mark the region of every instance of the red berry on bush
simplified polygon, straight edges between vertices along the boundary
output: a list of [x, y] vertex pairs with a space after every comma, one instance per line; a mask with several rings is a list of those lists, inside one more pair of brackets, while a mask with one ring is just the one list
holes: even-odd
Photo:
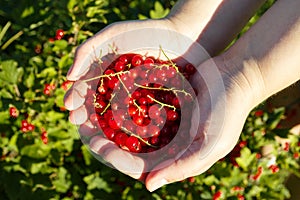
[[45, 84], [44, 87], [43, 93], [48, 96], [50, 96], [51, 95], [53, 91], [56, 87], [54, 84]]
[[9, 108], [10, 117], [15, 118], [17, 118], [19, 115], [19, 111], [16, 109], [18, 108], [12, 107]]
[[279, 167], [275, 164], [273, 164], [269, 166], [269, 168], [272, 172], [273, 173], [277, 173], [279, 171]]
[[222, 196], [222, 192], [221, 191], [217, 191], [213, 196], [213, 198], [211, 199], [215, 200], [219, 200]]
[[48, 144], [48, 138], [46, 130], [45, 132], [44, 130], [41, 134], [41, 139], [44, 144]]
[[64, 30], [60, 29], [56, 30], [55, 40], [56, 39], [57, 40], [61, 40], [64, 36]]

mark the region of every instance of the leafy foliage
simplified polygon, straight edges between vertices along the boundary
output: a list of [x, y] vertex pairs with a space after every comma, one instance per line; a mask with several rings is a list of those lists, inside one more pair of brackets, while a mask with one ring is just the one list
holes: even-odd
[[[258, 116], [259, 107], [251, 112], [248, 118], [240, 141], [231, 153], [213, 166], [208, 172], [181, 182], [168, 185], [153, 193], [149, 193], [142, 184], [98, 162], [82, 144], [77, 133], [76, 128], [68, 122], [68, 115], [63, 104], [63, 98], [66, 90], [70, 85], [66, 80], [65, 76], [74, 56], [74, 51], [77, 46], [108, 24], [121, 20], [144, 18], [159, 18], [166, 15], [175, 2], [166, 0], [155, 1], [139, 0], [130, 1], [104, 0], [44, 0], [33, 3], [27, 0], [18, 1], [2, 0], [0, 6], [0, 128], [0, 199], [158, 199], [211, 199], [218, 191], [224, 199], [237, 199], [242, 195], [247, 199], [283, 199], [289, 197], [289, 192], [285, 187], [284, 182], [289, 173], [299, 174], [299, 158], [295, 158], [295, 154], [300, 150], [298, 137], [289, 133], [289, 130], [279, 129], [278, 125], [284, 116], [284, 108], [271, 111], [263, 110], [262, 114]], [[278, 135], [290, 139], [288, 152], [276, 139]], [[266, 7], [259, 11], [257, 16], [261, 15], [274, 1], [267, 1]], [[58, 29], [62, 29], [64, 34], [62, 38], [55, 38]], [[33, 125], [30, 130], [21, 129], [25, 122]], [[263, 155], [263, 150], [267, 145], [272, 149], [267, 155]], [[10, 117], [10, 108], [16, 108], [16, 117]], [[270, 164], [280, 167], [278, 172], [273, 172]], [[258, 177], [258, 169], [262, 170]], [[258, 19], [254, 18], [251, 23]]]

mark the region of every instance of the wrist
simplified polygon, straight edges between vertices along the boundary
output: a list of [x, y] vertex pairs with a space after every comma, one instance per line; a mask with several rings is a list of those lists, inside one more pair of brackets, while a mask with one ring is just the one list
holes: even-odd
[[225, 88], [229, 94], [236, 95], [240, 96], [242, 100], [241, 102], [243, 106], [247, 106], [252, 109], [266, 99], [268, 96], [266, 93], [266, 88], [264, 79], [258, 64], [256, 60], [252, 58], [242, 59], [244, 58], [231, 57], [228, 53], [224, 53], [216, 59], [223, 63], [223, 65], [218, 65], [221, 66], [220, 70], [223, 75], [224, 80]]

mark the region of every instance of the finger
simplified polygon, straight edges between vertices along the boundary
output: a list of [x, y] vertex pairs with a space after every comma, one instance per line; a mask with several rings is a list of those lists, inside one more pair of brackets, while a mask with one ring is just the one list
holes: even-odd
[[86, 83], [82, 81], [76, 81], [73, 85], [67, 92], [65, 95], [64, 100], [65, 107], [69, 110], [73, 110], [77, 109], [81, 106], [82, 106], [85, 101], [85, 97], [87, 93], [88, 87], [87, 83]]
[[95, 134], [99, 132], [99, 129], [94, 126], [91, 122], [92, 121], [87, 120], [87, 121], [80, 125], [79, 129], [78, 130], [81, 136], [88, 137], [94, 136]]
[[74, 110], [80, 108], [78, 107], [82, 106], [85, 101], [85, 98], [81, 97], [76, 90], [72, 89], [71, 89], [67, 91], [64, 98], [64, 104], [66, 108], [66, 109], [70, 110]]
[[163, 186], [164, 185], [183, 180], [189, 177], [198, 175], [204, 172], [210, 168], [216, 160], [215, 156], [211, 160], [209, 156], [204, 159], [200, 160], [200, 156], [196, 153], [199, 149], [199, 144], [193, 143], [189, 150], [185, 152], [185, 154], [180, 158], [178, 160], [172, 159], [165, 161], [154, 168], [148, 175], [145, 182], [147, 189], [151, 192]]
[[74, 59], [73, 64], [70, 68], [67, 74], [67, 79], [70, 80], [74, 80], [74, 81], [78, 80], [88, 71], [90, 67], [93, 62], [98, 60], [100, 55], [96, 55], [95, 48], [99, 45], [100, 45], [106, 41], [111, 37], [112, 37], [117, 34], [119, 34], [119, 30], [115, 32], [113, 27], [118, 23], [115, 23], [110, 25], [106, 28], [100, 31], [95, 35], [87, 40], [76, 49], [75, 55]]
[[71, 111], [70, 110], [69, 120], [72, 124], [77, 125], [78, 125], [82, 124], [87, 121], [88, 117], [88, 114], [86, 109], [84, 105], [75, 110]]
[[146, 164], [144, 160], [142, 158], [138, 157], [127, 151], [121, 149], [113, 142], [104, 138], [101, 136], [95, 136], [91, 139], [90, 143], [90, 147], [93, 152], [99, 155], [106, 161], [112, 165], [114, 167], [121, 172], [130, 176], [136, 179], [140, 179], [143, 175]]

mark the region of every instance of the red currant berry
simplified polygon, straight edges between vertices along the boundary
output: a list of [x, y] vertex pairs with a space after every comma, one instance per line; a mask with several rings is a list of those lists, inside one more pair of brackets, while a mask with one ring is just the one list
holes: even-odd
[[141, 142], [138, 140], [139, 139], [133, 136], [130, 136], [126, 141], [126, 147], [130, 150], [128, 151], [136, 153], [140, 152], [142, 148], [141, 147]]
[[12, 107], [9, 108], [10, 117], [15, 118], [17, 118], [19, 115], [19, 111], [16, 109], [18, 108]]
[[173, 110], [168, 110], [167, 113], [167, 120], [173, 121], [177, 120], [179, 116], [177, 112]]
[[136, 125], [141, 126], [143, 125], [144, 121], [144, 117], [138, 114], [134, 115], [133, 116], [133, 121]]
[[56, 30], [55, 40], [56, 39], [57, 40], [61, 40], [64, 36], [64, 30], [60, 29]]
[[126, 140], [127, 142], [128, 136], [126, 135], [127, 134], [121, 131], [118, 131], [114, 138], [115, 143], [120, 146], [121, 146], [121, 147], [126, 145]]
[[134, 55], [132, 58], [131, 63], [134, 67], [139, 66], [143, 64], [143, 60], [142, 56], [137, 54], [138, 55]]
[[185, 65], [184, 72], [185, 72], [190, 75], [192, 75], [196, 72], [196, 68], [190, 63], [189, 63]]
[[117, 63], [116, 61], [115, 68], [116, 72], [124, 71], [126, 68], [126, 67], [125, 63], [124, 63], [120, 61], [118, 61]]
[[105, 131], [103, 131], [105, 135], [109, 140], [113, 140], [115, 136], [116, 133], [114, 129], [113, 128], [109, 128], [109, 127], [105, 129], [103, 130]]
[[108, 87], [107, 86], [103, 84], [104, 85], [100, 85], [98, 88], [98, 92], [102, 95], [106, 94], [108, 91]]

